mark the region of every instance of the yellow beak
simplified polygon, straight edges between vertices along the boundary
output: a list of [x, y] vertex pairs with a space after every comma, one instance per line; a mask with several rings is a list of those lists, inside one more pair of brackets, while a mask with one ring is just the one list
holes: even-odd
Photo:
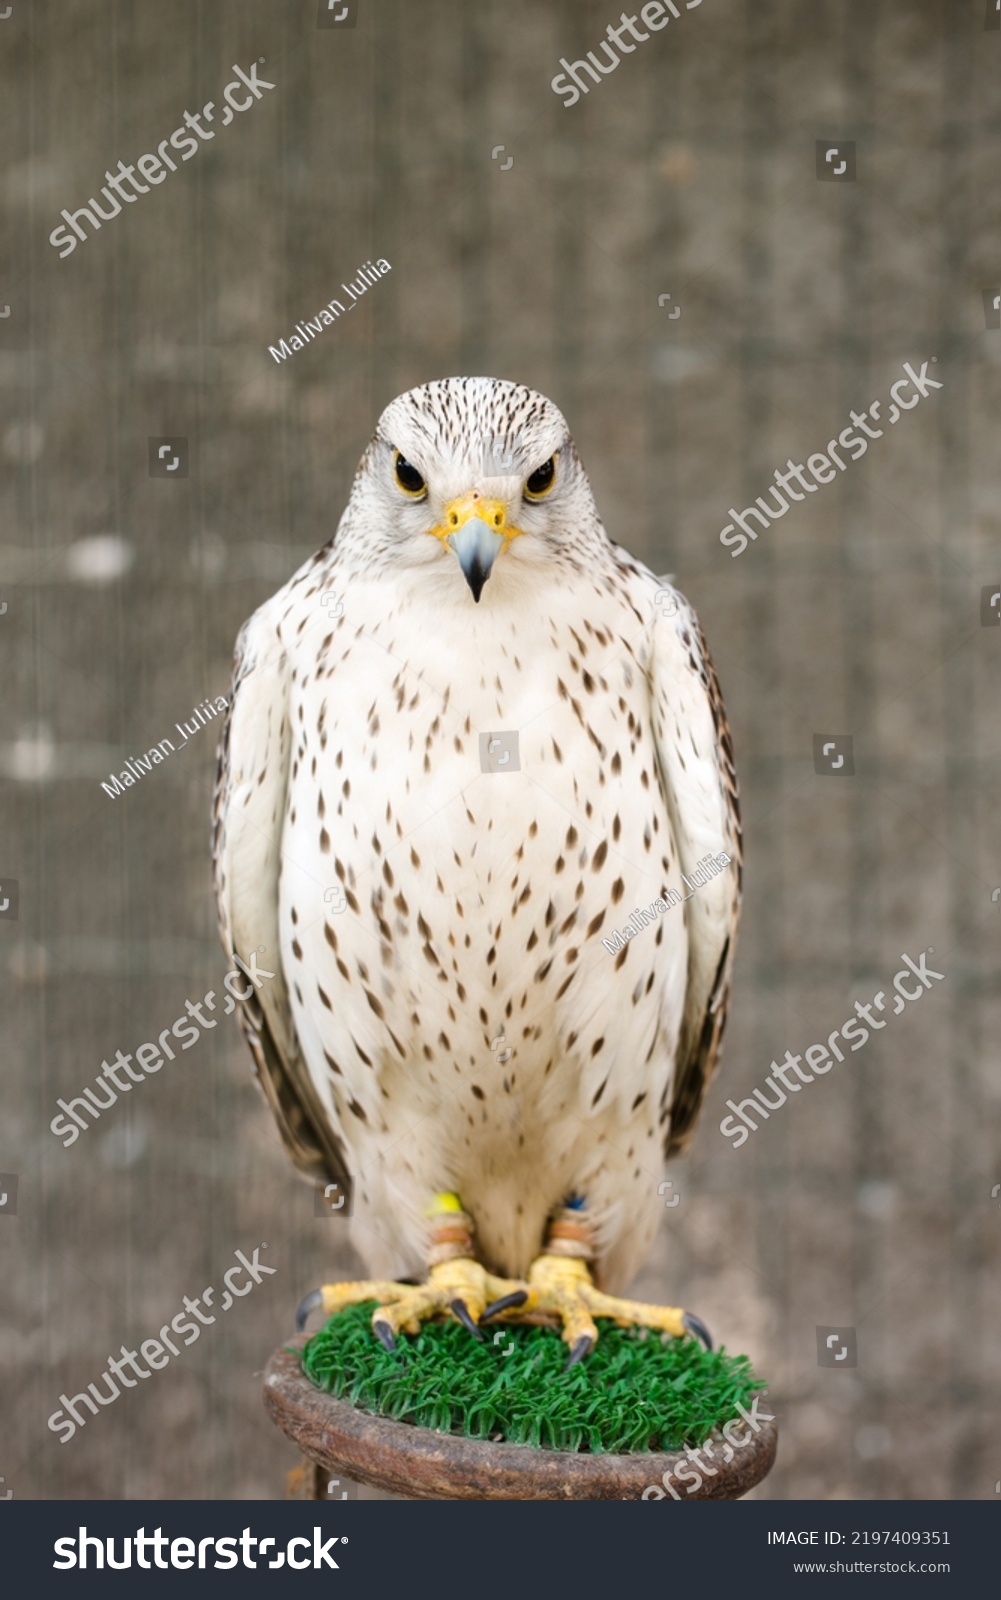
[[506, 502], [487, 498], [476, 490], [452, 502], [446, 507], [443, 523], [430, 531], [450, 547], [457, 558], [474, 598], [478, 602], [497, 556], [506, 545], [524, 531], [508, 524]]

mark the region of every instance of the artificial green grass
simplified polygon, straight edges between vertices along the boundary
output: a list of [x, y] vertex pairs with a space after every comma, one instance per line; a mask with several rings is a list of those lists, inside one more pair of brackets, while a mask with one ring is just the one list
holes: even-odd
[[424, 1324], [417, 1337], [401, 1336], [395, 1351], [387, 1352], [372, 1334], [371, 1321], [374, 1301], [335, 1313], [302, 1351], [303, 1370], [317, 1387], [369, 1413], [473, 1439], [503, 1441], [559, 1451], [606, 1453], [669, 1451], [701, 1443], [762, 1388], [746, 1356], [729, 1356], [723, 1349], [709, 1353], [695, 1338], [667, 1339], [601, 1321], [598, 1345], [586, 1359], [565, 1372], [567, 1349], [556, 1332], [545, 1328], [512, 1324], [486, 1325], [482, 1344], [455, 1321]]

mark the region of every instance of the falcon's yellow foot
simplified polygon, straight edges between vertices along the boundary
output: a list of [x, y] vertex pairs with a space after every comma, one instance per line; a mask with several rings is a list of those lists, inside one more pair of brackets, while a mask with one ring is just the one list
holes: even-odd
[[373, 1331], [387, 1349], [394, 1349], [398, 1332], [417, 1334], [423, 1321], [450, 1313], [476, 1337], [482, 1339], [478, 1324], [489, 1301], [506, 1307], [525, 1298], [523, 1286], [490, 1274], [478, 1261], [468, 1257], [455, 1257], [430, 1267], [426, 1282], [414, 1285], [388, 1280], [365, 1280], [327, 1285], [305, 1297], [297, 1312], [297, 1326], [301, 1332], [311, 1311], [321, 1306], [328, 1316], [347, 1307], [373, 1299], [379, 1302], [372, 1318]]
[[596, 1289], [586, 1262], [569, 1256], [543, 1253], [533, 1262], [523, 1289], [525, 1297], [516, 1311], [510, 1292], [520, 1286], [511, 1284], [503, 1301], [487, 1305], [480, 1320], [505, 1312], [507, 1321], [530, 1317], [534, 1312], [555, 1315], [562, 1324], [562, 1339], [570, 1348], [568, 1368], [590, 1353], [599, 1338], [595, 1318], [611, 1318], [619, 1327], [643, 1326], [679, 1337], [695, 1335], [711, 1350], [712, 1341], [708, 1331], [699, 1319], [679, 1308], [662, 1307], [609, 1296]]
[[398, 1332], [418, 1334], [421, 1322], [450, 1313], [477, 1338], [482, 1338], [478, 1324], [489, 1301], [495, 1311], [525, 1301], [525, 1287], [489, 1273], [473, 1256], [473, 1223], [456, 1194], [444, 1191], [434, 1196], [427, 1213], [430, 1220], [429, 1269], [426, 1283], [415, 1285], [386, 1280], [365, 1280], [324, 1286], [306, 1297], [297, 1312], [297, 1327], [301, 1331], [310, 1312], [321, 1306], [328, 1315], [374, 1298], [379, 1302], [372, 1318], [373, 1331], [387, 1349], [394, 1349]]

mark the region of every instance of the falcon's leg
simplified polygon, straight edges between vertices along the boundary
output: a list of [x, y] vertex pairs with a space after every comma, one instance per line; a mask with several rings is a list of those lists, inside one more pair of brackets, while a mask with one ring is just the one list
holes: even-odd
[[375, 1299], [379, 1302], [372, 1318], [373, 1330], [388, 1350], [394, 1348], [398, 1332], [417, 1334], [422, 1321], [449, 1313], [463, 1323], [475, 1337], [482, 1338], [477, 1325], [489, 1301], [496, 1310], [523, 1303], [529, 1294], [525, 1286], [492, 1275], [473, 1257], [472, 1220], [463, 1210], [457, 1195], [438, 1194], [431, 1207], [432, 1228], [428, 1277], [423, 1284], [411, 1285], [388, 1280], [365, 1280], [328, 1285], [308, 1295], [297, 1310], [297, 1326], [301, 1331], [310, 1312], [320, 1306], [328, 1316], [351, 1305]]
[[550, 1224], [545, 1251], [531, 1264], [525, 1286], [527, 1293], [524, 1301], [516, 1311], [510, 1299], [488, 1305], [481, 1315], [481, 1321], [506, 1311], [509, 1321], [541, 1313], [557, 1317], [562, 1325], [562, 1338], [570, 1347], [569, 1367], [590, 1353], [599, 1338], [595, 1318], [610, 1318], [620, 1326], [643, 1326], [679, 1337], [694, 1335], [701, 1339], [709, 1350], [713, 1345], [708, 1331], [698, 1318], [680, 1308], [663, 1307], [612, 1297], [596, 1289], [587, 1263], [593, 1256], [593, 1236], [579, 1203], [570, 1203]]

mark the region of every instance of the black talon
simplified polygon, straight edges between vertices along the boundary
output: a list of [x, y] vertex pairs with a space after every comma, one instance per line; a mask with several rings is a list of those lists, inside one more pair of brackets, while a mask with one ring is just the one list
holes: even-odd
[[451, 1303], [451, 1309], [458, 1319], [475, 1338], [482, 1341], [483, 1335], [479, 1327], [472, 1317], [466, 1304], [462, 1299], [456, 1298]]
[[381, 1320], [373, 1320], [372, 1327], [376, 1335], [386, 1350], [390, 1352], [394, 1351], [396, 1347], [396, 1340], [391, 1327], [388, 1323]]
[[568, 1370], [587, 1356], [593, 1348], [595, 1343], [594, 1338], [588, 1335], [583, 1335], [574, 1342], [564, 1371]]
[[687, 1331], [701, 1340], [707, 1350], [712, 1351], [713, 1347], [713, 1341], [708, 1329], [702, 1321], [692, 1313], [684, 1312], [682, 1321]]
[[322, 1305], [323, 1299], [321, 1290], [314, 1290], [303, 1299], [297, 1310], [296, 1317], [296, 1327], [298, 1332], [303, 1331], [307, 1320], [311, 1312]]
[[519, 1290], [500, 1298], [489, 1305], [484, 1311], [481, 1317], [481, 1323], [503, 1310], [522, 1305], [528, 1300], [528, 1293], [524, 1290]]

